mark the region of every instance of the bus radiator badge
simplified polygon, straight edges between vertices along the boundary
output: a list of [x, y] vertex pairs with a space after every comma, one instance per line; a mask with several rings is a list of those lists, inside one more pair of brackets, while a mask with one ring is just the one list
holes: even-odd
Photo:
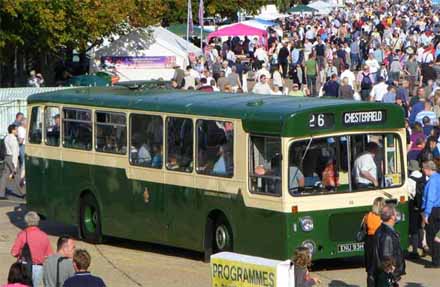
[[143, 194], [144, 202], [147, 203], [149, 202], [150, 196], [148, 188], [146, 187], [144, 190]]

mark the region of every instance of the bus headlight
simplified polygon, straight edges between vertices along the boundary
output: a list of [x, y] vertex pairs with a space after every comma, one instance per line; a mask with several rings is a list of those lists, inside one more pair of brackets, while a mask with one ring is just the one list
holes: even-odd
[[312, 217], [308, 216], [306, 216], [301, 218], [300, 219], [300, 224], [301, 228], [304, 232], [308, 232], [312, 231], [314, 227], [314, 223]]
[[316, 249], [316, 245], [314, 241], [312, 240], [304, 240], [306, 241], [302, 242], [302, 247], [308, 248], [309, 249], [311, 254], [313, 255]]

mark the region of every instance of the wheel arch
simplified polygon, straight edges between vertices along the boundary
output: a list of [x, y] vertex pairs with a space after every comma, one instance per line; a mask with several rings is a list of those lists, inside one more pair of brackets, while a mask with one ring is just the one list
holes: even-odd
[[235, 242], [234, 238], [236, 238], [236, 231], [232, 222], [231, 217], [227, 215], [227, 213], [220, 209], [213, 209], [209, 211], [206, 217], [206, 222], [205, 222], [203, 242], [204, 246], [203, 245], [204, 253], [204, 262], [210, 262], [210, 257], [213, 253], [213, 239], [214, 227], [217, 220], [222, 217], [226, 220], [232, 230], [233, 242]]
[[99, 213], [101, 218], [101, 231], [104, 235], [103, 220], [103, 209], [102, 202], [97, 194], [92, 187], [85, 187], [83, 188], [82, 188], [80, 193], [76, 200], [77, 200], [76, 205], [76, 220], [79, 232], [79, 233], [80, 238], [83, 238], [83, 234], [81, 234], [81, 227], [80, 229], [81, 224], [80, 219], [81, 221], [81, 214], [80, 216], [81, 210], [81, 206], [83, 198], [84, 198], [88, 195], [90, 195], [94, 197], [98, 206]]

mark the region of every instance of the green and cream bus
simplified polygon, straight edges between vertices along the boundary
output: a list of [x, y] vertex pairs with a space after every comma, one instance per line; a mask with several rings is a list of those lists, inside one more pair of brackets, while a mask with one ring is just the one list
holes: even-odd
[[[396, 228], [402, 235], [402, 244], [407, 246], [407, 209], [405, 140], [404, 117], [401, 108], [392, 104], [365, 103], [332, 99], [301, 98], [281, 96], [241, 95], [215, 93], [185, 92], [170, 90], [132, 90], [122, 87], [107, 88], [79, 88], [33, 95], [28, 98], [28, 113], [30, 120], [26, 150], [27, 197], [28, 209], [36, 211], [47, 218], [64, 223], [77, 225], [81, 236], [86, 241], [100, 243], [104, 235], [179, 247], [204, 252], [207, 259], [211, 253], [225, 250], [270, 258], [283, 259], [290, 257], [295, 247], [304, 246], [311, 248], [315, 259], [334, 258], [362, 255], [363, 245], [355, 240], [363, 214], [370, 210], [374, 199], [382, 197], [396, 204], [402, 219]], [[355, 160], [366, 152], [366, 147], [372, 142], [376, 143], [378, 152], [375, 158], [377, 185], [357, 185], [354, 170]]]

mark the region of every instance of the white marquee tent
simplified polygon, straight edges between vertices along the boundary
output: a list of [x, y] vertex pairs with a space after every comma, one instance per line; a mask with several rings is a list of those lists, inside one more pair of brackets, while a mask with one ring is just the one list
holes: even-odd
[[326, 15], [330, 13], [335, 7], [335, 6], [329, 3], [322, 1], [318, 1], [308, 4], [307, 6], [315, 9], [319, 11], [318, 13], [324, 15]]
[[170, 80], [174, 73], [173, 66], [178, 65], [184, 68], [189, 64], [189, 58], [202, 55], [202, 50], [184, 39], [162, 27], [151, 27], [137, 29], [126, 35], [122, 36], [111, 42], [106, 40], [95, 52], [95, 62], [92, 70], [97, 71], [100, 63], [104, 62], [107, 69], [111, 69], [120, 77], [120, 81], [135, 81], [161, 79]]

